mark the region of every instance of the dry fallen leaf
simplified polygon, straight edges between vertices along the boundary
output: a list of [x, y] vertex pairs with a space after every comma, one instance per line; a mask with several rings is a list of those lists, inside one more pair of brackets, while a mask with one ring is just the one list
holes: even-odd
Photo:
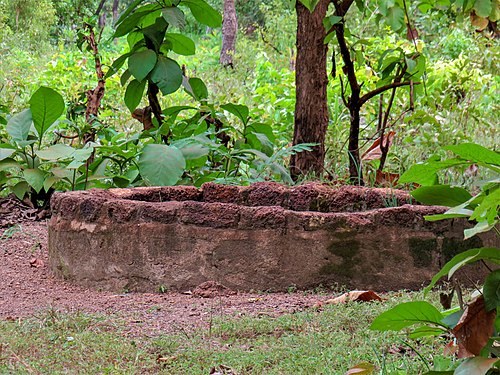
[[372, 364], [365, 362], [356, 365], [350, 369], [344, 374], [347, 375], [355, 375], [353, 374], [360, 375], [367, 375], [372, 374], [375, 368]]
[[489, 22], [488, 18], [478, 16], [473, 10], [470, 15], [471, 24], [477, 29], [475, 30], [481, 31], [487, 28]]
[[365, 302], [377, 300], [375, 301], [382, 301], [382, 298], [373, 291], [369, 290], [370, 291], [352, 291], [348, 293], [344, 293], [344, 294], [338, 297], [325, 301], [325, 304], [336, 304], [345, 303], [351, 301], [360, 301]]
[[496, 311], [487, 312], [486, 310], [483, 296], [481, 295], [467, 306], [461, 318], [456, 326], [453, 330], [453, 333], [457, 339], [459, 347], [459, 358], [464, 358], [476, 355], [480, 355], [480, 351], [487, 343], [494, 330], [494, 324], [496, 316]]
[[397, 183], [399, 179], [400, 175], [396, 173], [385, 172], [378, 170], [376, 172], [376, 181], [377, 186], [379, 186], [394, 187]]
[[40, 267], [44, 267], [44, 263], [41, 259], [34, 257], [32, 259], [31, 257], [30, 263], [29, 261], [31, 267], [40, 268]]
[[262, 301], [262, 298], [249, 298], [248, 301], [249, 303], [253, 303], [257, 302]]

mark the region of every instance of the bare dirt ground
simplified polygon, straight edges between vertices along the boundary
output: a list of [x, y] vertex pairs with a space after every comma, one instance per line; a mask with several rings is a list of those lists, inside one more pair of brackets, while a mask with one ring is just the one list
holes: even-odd
[[[224, 291], [217, 293], [217, 289], [209, 285], [205, 290], [185, 291], [189, 294], [167, 292], [154, 294], [135, 293], [119, 294], [85, 289], [54, 277], [48, 267], [47, 236], [47, 222], [22, 220], [17, 224], [0, 227], [0, 319], [15, 319], [36, 316], [51, 308], [61, 312], [79, 312], [105, 314], [124, 321], [130, 335], [157, 335], [163, 333], [185, 332], [202, 327], [208, 328], [213, 318], [228, 316], [260, 315], [273, 316], [301, 311], [331, 297], [300, 293], [277, 293], [269, 294], [231, 293]], [[199, 297], [208, 294], [211, 298]]]

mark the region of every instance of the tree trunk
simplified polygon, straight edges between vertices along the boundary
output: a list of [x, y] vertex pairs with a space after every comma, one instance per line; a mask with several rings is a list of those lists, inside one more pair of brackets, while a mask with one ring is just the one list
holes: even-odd
[[220, 64], [226, 67], [228, 66], [233, 67], [233, 58], [235, 50], [236, 39], [238, 27], [238, 24], [235, 6], [235, 0], [224, 0], [224, 10], [222, 30], [222, 47], [220, 55]]
[[119, 5], [119, 0], [113, 0], [112, 11], [113, 18], [113, 22], [114, 24], [117, 20], [119, 15], [118, 11]]
[[324, 41], [326, 33], [323, 23], [330, 0], [320, 0], [312, 14], [299, 0], [296, 4], [297, 22], [296, 87], [296, 100], [293, 144], [306, 143], [318, 143], [311, 152], [301, 152], [291, 157], [290, 168], [291, 176], [295, 180], [299, 177], [310, 173], [321, 174], [324, 168], [325, 148], [324, 144], [328, 123], [327, 92], [328, 79], [326, 70], [327, 52], [328, 48]]

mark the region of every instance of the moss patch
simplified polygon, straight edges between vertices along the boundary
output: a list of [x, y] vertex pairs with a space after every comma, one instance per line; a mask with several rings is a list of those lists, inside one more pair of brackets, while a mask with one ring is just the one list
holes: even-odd
[[476, 236], [466, 240], [459, 238], [444, 238], [443, 242], [442, 251], [442, 256], [444, 264], [450, 260], [456, 255], [467, 250], [475, 248], [483, 247], [483, 241], [478, 237]]
[[334, 255], [342, 258], [341, 264], [330, 263], [322, 267], [320, 271], [321, 274], [334, 274], [339, 276], [348, 277], [353, 277], [354, 267], [357, 265], [356, 256], [359, 252], [360, 246], [359, 242], [355, 240], [347, 240], [349, 241], [337, 242], [334, 243], [329, 246], [328, 251]]
[[432, 262], [432, 256], [433, 252], [437, 250], [437, 240], [434, 238], [428, 239], [414, 238], [410, 238], [408, 243], [409, 249], [413, 259], [415, 266], [420, 268], [427, 267], [431, 266]]

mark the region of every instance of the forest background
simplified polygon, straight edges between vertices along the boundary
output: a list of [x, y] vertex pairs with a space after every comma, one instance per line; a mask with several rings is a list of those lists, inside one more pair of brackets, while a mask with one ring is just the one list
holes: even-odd
[[[296, 12], [289, 2], [276, 0], [235, 2], [239, 24], [235, 51], [230, 65], [220, 63], [221, 29], [203, 26], [188, 11], [182, 33], [193, 40], [197, 50], [171, 51], [186, 77], [201, 77], [207, 88], [206, 98], [197, 97], [184, 88], [168, 95], [160, 95], [161, 107], [167, 111], [169, 147], [180, 149], [184, 154], [172, 153], [162, 166], [173, 178], [147, 168], [145, 145], [162, 143], [166, 134], [144, 132], [146, 126], [132, 117], [130, 113], [146, 103], [127, 95], [127, 80], [118, 74], [106, 79], [106, 88], [97, 117], [90, 122], [86, 109], [86, 93], [97, 85], [96, 66], [93, 53], [81, 48], [85, 21], [99, 37], [98, 54], [105, 74], [116, 59], [130, 49], [124, 38], [113, 38], [113, 21], [128, 4], [124, 2], [3, 0], [0, 5], [2, 11], [0, 39], [0, 115], [4, 124], [28, 105], [31, 95], [41, 86], [50, 87], [62, 95], [64, 106], [59, 121], [40, 137], [39, 147], [54, 151], [53, 144], [66, 144], [74, 149], [40, 156], [38, 148], [22, 144], [11, 150], [12, 135], [2, 127], [2, 158], [9, 167], [15, 155], [31, 155], [32, 163], [22, 161], [17, 172], [2, 167], [0, 183], [4, 192], [14, 192], [20, 198], [30, 194], [34, 203], [47, 203], [44, 194], [55, 189], [135, 186], [147, 184], [201, 184], [208, 181], [245, 184], [266, 179], [292, 183], [288, 167], [290, 155], [316, 147], [313, 143], [292, 145], [295, 104]], [[443, 156], [440, 146], [472, 141], [493, 149], [498, 145], [499, 89], [498, 29], [473, 18], [458, 5], [445, 1], [430, 5], [424, 1], [411, 3], [406, 15], [397, 13], [397, 3], [392, 9], [383, 1], [364, 6], [353, 6], [346, 18], [347, 36], [357, 76], [364, 90], [375, 90], [386, 77], [395, 74], [398, 60], [411, 61], [419, 72], [417, 85], [396, 90], [393, 98], [388, 94], [373, 99], [361, 108], [359, 151], [367, 185], [394, 184], [398, 175], [411, 165], [435, 154]], [[349, 109], [344, 105], [346, 73], [340, 66], [340, 52], [332, 46], [328, 64], [328, 127], [326, 132], [324, 168], [313, 178], [345, 183], [349, 178]], [[81, 153], [79, 164], [70, 165], [75, 151], [84, 147], [89, 128], [98, 137], [93, 149]], [[380, 150], [375, 146], [378, 138], [391, 143], [382, 171]], [[444, 177], [460, 184], [467, 183], [471, 172]], [[308, 170], [298, 176], [300, 181], [314, 177]], [[379, 134], [382, 114], [385, 118], [385, 134]], [[223, 2], [213, 1], [213, 7], [223, 12]], [[95, 148], [93, 163], [84, 163]], [[393, 109], [384, 112], [389, 100]]]

